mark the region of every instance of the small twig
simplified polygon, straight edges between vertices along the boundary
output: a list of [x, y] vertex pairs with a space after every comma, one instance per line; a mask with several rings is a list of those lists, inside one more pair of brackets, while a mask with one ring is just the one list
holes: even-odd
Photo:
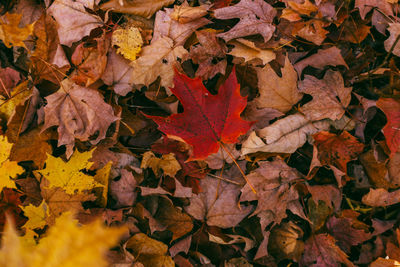
[[224, 181], [230, 183], [241, 186], [242, 186], [244, 185], [238, 182], [234, 181], [233, 181], [229, 179], [223, 177], [208, 173], [209, 174], [206, 174], [210, 176]]

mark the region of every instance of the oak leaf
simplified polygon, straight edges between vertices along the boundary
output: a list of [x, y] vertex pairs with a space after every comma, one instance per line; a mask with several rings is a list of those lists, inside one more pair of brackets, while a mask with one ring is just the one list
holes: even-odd
[[387, 123], [384, 127], [383, 130], [386, 140], [386, 142], [391, 152], [392, 157], [396, 152], [400, 152], [400, 101], [392, 98], [380, 98], [376, 103], [379, 108], [384, 112], [387, 118]]
[[312, 95], [313, 99], [311, 102], [307, 103], [300, 108], [300, 111], [305, 114], [306, 118], [312, 121], [320, 120], [328, 118], [332, 120], [337, 120], [341, 119], [345, 112], [345, 108], [350, 104], [352, 87], [344, 87], [344, 81], [342, 76], [339, 72], [328, 70], [321, 81], [313, 76], [305, 75], [304, 80], [299, 83], [300, 92]]
[[140, 57], [131, 63], [133, 71], [131, 82], [138, 85], [142, 84], [148, 86], [156, 80], [160, 76], [161, 80], [160, 85], [166, 88], [173, 87], [174, 66], [179, 58], [184, 60], [188, 53], [188, 51], [182, 46], [174, 46], [173, 40], [167, 37], [162, 37], [155, 41], [154, 41], [148, 46], [143, 47]]
[[302, 93], [299, 92], [297, 88], [297, 74], [295, 70], [291, 64], [288, 58], [286, 57], [284, 66], [281, 70], [282, 76], [280, 77], [276, 74], [274, 70], [268, 65], [261, 69], [257, 69], [258, 85], [260, 93], [260, 96], [255, 100], [258, 107], [261, 108], [272, 108], [280, 111], [284, 113], [290, 110], [294, 104], [296, 104], [302, 97]]
[[29, 24], [22, 28], [19, 27], [20, 19], [21, 21], [22, 15], [20, 14], [12, 14], [6, 13], [4, 16], [0, 17], [0, 38], [7, 47], [10, 48], [13, 46], [20, 46], [26, 48], [24, 42], [28, 37], [33, 32], [34, 24]]
[[125, 0], [111, 0], [99, 6], [101, 9], [110, 10], [116, 12], [137, 15], [142, 16], [149, 19], [155, 13], [160, 9], [165, 6], [172, 4], [175, 0], [137, 0], [133, 1]]
[[95, 187], [103, 187], [101, 184], [95, 181], [93, 176], [89, 176], [80, 170], [89, 169], [93, 163], [88, 161], [92, 156], [93, 149], [92, 151], [80, 153], [79, 151], [75, 151], [75, 152], [69, 160], [68, 162], [64, 162], [61, 158], [57, 158], [49, 155], [46, 161], [46, 165], [45, 169], [36, 171], [35, 172], [40, 174], [50, 182], [49, 188], [58, 187], [63, 188], [66, 192], [66, 193], [71, 195], [75, 193], [79, 193], [85, 190], [89, 190]]
[[45, 115], [45, 122], [42, 129], [44, 130], [52, 126], [58, 126], [59, 139], [58, 140], [58, 146], [65, 145], [67, 149], [66, 154], [68, 158], [72, 155], [75, 141], [75, 138], [85, 141], [98, 132], [98, 136], [95, 140], [91, 140], [91, 144], [95, 144], [105, 137], [107, 130], [111, 123], [119, 119], [114, 114], [111, 106], [103, 101], [103, 97], [98, 91], [74, 84], [70, 79], [66, 79], [61, 82], [61, 88], [55, 93], [46, 97], [47, 103], [44, 109]]
[[266, 42], [271, 38], [275, 30], [275, 26], [271, 24], [277, 12], [271, 5], [262, 0], [241, 0], [237, 5], [221, 8], [214, 10], [214, 16], [218, 19], [229, 19], [238, 18], [241, 20], [234, 27], [227, 32], [218, 34], [217, 36], [223, 38], [227, 42], [234, 38], [257, 34], [261, 34]]
[[3, 236], [2, 245], [0, 252], [0, 266], [20, 267], [59, 266], [104, 266], [108, 265], [102, 255], [110, 248], [116, 244], [120, 236], [125, 232], [124, 228], [105, 228], [99, 220], [89, 224], [79, 227], [77, 221], [72, 218], [71, 213], [65, 213], [57, 219], [55, 225], [49, 229], [45, 236], [40, 240], [38, 244], [31, 247], [26, 247], [21, 241], [12, 223], [8, 223]]
[[103, 23], [100, 17], [91, 13], [86, 12], [85, 8], [92, 8], [89, 3], [84, 1], [64, 0], [55, 0], [52, 4], [47, 10], [47, 14], [48, 14], [54, 17], [58, 24], [58, 32], [60, 43], [67, 46], [71, 46], [75, 42], [79, 41], [84, 37], [90, 34], [91, 30], [92, 30], [103, 25]]
[[199, 78], [193, 79], [177, 72], [174, 79], [175, 87], [171, 89], [181, 102], [184, 108], [184, 112], [172, 115], [168, 118], [149, 116], [159, 125], [159, 129], [170, 137], [174, 136], [182, 139], [193, 147], [193, 153], [188, 160], [195, 160], [204, 159], [209, 155], [218, 151], [221, 143], [235, 143], [240, 135], [245, 134], [253, 123], [245, 121], [240, 118], [240, 114], [244, 109], [246, 105], [246, 98], [240, 95], [240, 87], [236, 80], [235, 70], [233, 71], [225, 82], [219, 89], [218, 95], [213, 95], [207, 91]]

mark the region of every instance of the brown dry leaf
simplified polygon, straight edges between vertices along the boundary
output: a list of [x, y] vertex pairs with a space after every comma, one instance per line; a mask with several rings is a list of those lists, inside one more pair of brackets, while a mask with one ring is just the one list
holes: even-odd
[[386, 167], [386, 163], [377, 161], [374, 155], [374, 150], [370, 150], [360, 155], [359, 159], [365, 170], [368, 176], [369, 180], [374, 187], [387, 189], [392, 188], [397, 188], [400, 184], [392, 184], [389, 178], [388, 168]]
[[37, 75], [35, 83], [39, 83], [43, 79], [48, 80], [56, 84], [58, 84], [64, 78], [65, 74], [70, 67], [70, 64], [60, 44], [57, 31], [57, 24], [53, 18], [50, 15], [44, 14], [35, 23], [33, 35], [36, 37], [35, 45], [35, 49], [31, 58], [35, 75]]
[[296, 35], [300, 37], [317, 45], [321, 45], [329, 32], [323, 28], [329, 25], [329, 23], [323, 21], [321, 17], [323, 16], [319, 15], [316, 19], [312, 19], [305, 22], [296, 22], [293, 27], [292, 31], [292, 35]]
[[82, 1], [66, 0], [55, 0], [51, 6], [47, 10], [47, 14], [54, 17], [58, 24], [58, 32], [60, 43], [67, 46], [71, 46], [75, 42], [79, 41], [84, 37], [90, 34], [91, 30], [92, 30], [103, 25], [103, 22], [99, 16], [89, 13], [85, 9], [85, 7], [92, 8], [89, 2]]
[[304, 80], [299, 83], [300, 92], [312, 95], [313, 99], [311, 102], [307, 103], [300, 108], [300, 110], [308, 120], [314, 121], [328, 118], [332, 120], [337, 120], [341, 119], [345, 112], [345, 108], [350, 104], [352, 87], [344, 87], [344, 81], [342, 76], [339, 72], [328, 70], [325, 74], [323, 79], [321, 80], [306, 74]]
[[21, 76], [19, 72], [9, 67], [5, 67], [7, 68], [1, 68], [0, 71], [0, 95], [6, 98], [10, 98], [12, 89], [16, 86], [21, 79]]
[[209, 20], [201, 17], [197, 19], [187, 23], [180, 23], [176, 21], [171, 18], [171, 14], [173, 13], [173, 9], [167, 8], [166, 7], [165, 11], [161, 11], [157, 12], [154, 24], [154, 32], [153, 36], [152, 43], [162, 38], [167, 37], [173, 40], [174, 47], [183, 46], [188, 37], [196, 30], [201, 27], [209, 23]]
[[[225, 149], [221, 147], [219, 148], [218, 152], [210, 155], [205, 159], [205, 161], [211, 169], [220, 169], [224, 167], [225, 162], [229, 164], [230, 164], [240, 156], [240, 152], [235, 148], [235, 144], [225, 144]], [[227, 152], [228, 150], [229, 154]]]
[[43, 130], [53, 126], [58, 126], [58, 131], [59, 137], [57, 146], [66, 145], [67, 149], [66, 154], [68, 158], [72, 155], [75, 141], [75, 138], [85, 141], [98, 132], [97, 138], [91, 141], [92, 145], [98, 143], [100, 140], [105, 138], [107, 130], [111, 123], [112, 123], [120, 118], [114, 116], [113, 110], [111, 106], [104, 102], [103, 97], [98, 91], [74, 84], [70, 79], [66, 79], [61, 82], [61, 88], [55, 93], [47, 97], [46, 96], [47, 104], [44, 109], [45, 113], [45, 122]]
[[110, 44], [109, 38], [107, 38], [104, 32], [103, 35], [98, 38], [93, 38], [97, 45], [88, 45], [88, 43], [82, 43], [77, 46], [74, 52], [71, 57], [71, 62], [75, 65], [76, 69], [74, 73], [70, 77], [75, 83], [79, 85], [88, 87], [99, 79], [102, 75], [105, 70], [107, 63], [107, 54]]
[[22, 15], [20, 14], [12, 14], [6, 13], [5, 15], [0, 17], [0, 38], [7, 47], [10, 48], [13, 46], [20, 46], [26, 48], [24, 42], [28, 37], [28, 36], [32, 34], [34, 26], [33, 24], [26, 25], [26, 26], [20, 29], [19, 25]]
[[136, 260], [143, 264], [146, 267], [174, 267], [175, 265], [171, 257], [166, 255], [168, 251], [168, 246], [159, 241], [153, 239], [142, 233], [138, 233], [130, 238], [125, 244], [125, 248], [132, 253]]
[[[240, 186], [207, 176], [199, 182], [202, 189], [202, 192], [190, 198], [190, 205], [185, 207], [185, 211], [198, 220], [204, 221], [211, 226], [217, 226], [223, 228], [227, 228], [236, 226], [241, 221], [253, 210], [253, 206], [244, 206], [238, 207], [238, 197], [240, 193]], [[224, 176], [225, 177], [231, 180], [235, 180], [235, 177], [231, 177], [227, 171]], [[231, 172], [236, 172], [236, 166], [232, 166]], [[241, 177], [238, 172], [236, 177]]]
[[111, 181], [110, 186], [110, 195], [118, 202], [114, 205], [117, 207], [132, 206], [136, 200], [137, 194], [134, 189], [139, 185], [135, 178], [133, 174], [129, 170], [121, 169], [121, 178], [117, 181]]
[[131, 63], [133, 70], [132, 78], [131, 82], [138, 85], [141, 84], [148, 86], [152, 83], [159, 77], [161, 78], [160, 85], [166, 88], [173, 87], [174, 67], [179, 57], [184, 60], [188, 53], [188, 51], [182, 46], [174, 46], [173, 40], [167, 37], [163, 37], [151, 43], [151, 45], [143, 47], [142, 50], [141, 55], [138, 59]]
[[39, 128], [36, 128], [26, 133], [21, 134], [12, 148], [10, 154], [10, 160], [19, 161], [33, 161], [38, 168], [42, 169], [47, 158], [47, 154], [50, 154], [52, 151], [51, 147], [46, 141], [48, 137], [45, 134], [41, 134]]
[[268, 244], [268, 248], [269, 252], [280, 260], [285, 259], [291, 259], [297, 262], [299, 261], [304, 250], [304, 241], [302, 241], [304, 233], [302, 229], [291, 221], [283, 223], [279, 226], [272, 229], [269, 240]]
[[360, 44], [370, 33], [370, 29], [371, 27], [366, 25], [364, 21], [360, 20], [349, 19], [342, 23], [340, 31], [340, 40], [342, 40], [357, 44]]
[[214, 10], [214, 16], [218, 19], [229, 19], [238, 18], [241, 20], [232, 29], [227, 32], [218, 34], [217, 37], [221, 37], [227, 42], [232, 39], [257, 34], [261, 34], [266, 42], [271, 38], [276, 28], [271, 24], [277, 12], [272, 6], [262, 0], [241, 0], [237, 5], [221, 8]]
[[154, 218], [163, 225], [165, 225], [167, 230], [171, 231], [173, 233], [171, 242], [185, 235], [191, 231], [193, 227], [193, 225], [191, 217], [176, 207], [174, 205], [168, 198], [160, 197], [159, 199], [158, 208], [157, 212], [154, 214]]
[[258, 135], [254, 131], [250, 133], [249, 137], [243, 142], [241, 151], [242, 155], [253, 153], [260, 151], [264, 152], [281, 153], [293, 153], [307, 141], [307, 136], [314, 134], [322, 130], [329, 130], [329, 122], [325, 120], [312, 122], [307, 119], [300, 113], [296, 113], [279, 120], [268, 126], [258, 131]]
[[388, 259], [380, 257], [378, 257], [378, 258], [368, 266], [373, 267], [387, 267], [400, 266], [400, 262], [396, 260], [392, 259]]
[[339, 210], [341, 205], [342, 198], [342, 194], [340, 190], [336, 187], [331, 185], [315, 185], [311, 186], [307, 185], [307, 188], [310, 193], [312, 197], [312, 199], [317, 205], [320, 201], [324, 201], [329, 208], [333, 208], [335, 210]]
[[374, 207], [384, 207], [399, 203], [400, 201], [400, 190], [392, 191], [394, 192], [389, 192], [385, 189], [381, 188], [375, 189], [371, 188], [369, 192], [365, 195], [363, 196], [362, 201], [365, 205], [368, 205]]
[[326, 225], [329, 233], [337, 240], [337, 244], [344, 252], [349, 253], [352, 246], [355, 246], [364, 242], [372, 237], [371, 233], [366, 233], [363, 229], [359, 229], [355, 228], [356, 219], [351, 218], [347, 217], [341, 217], [337, 218], [333, 216], [327, 221]]
[[85, 212], [81, 202], [89, 201], [93, 201], [97, 198], [94, 195], [85, 193], [75, 194], [71, 195], [66, 193], [62, 188], [58, 187], [49, 188], [50, 183], [46, 179], [42, 179], [41, 185], [40, 186], [41, 190], [41, 194], [44, 200], [49, 208], [49, 215], [46, 219], [47, 223], [50, 225], [54, 224], [56, 218], [60, 216], [63, 212], [70, 211], [77, 213]]
[[180, 169], [181, 171], [181, 167], [179, 163], [176, 159], [174, 154], [172, 153], [162, 155], [162, 158], [157, 158], [152, 151], [148, 151], [143, 154], [143, 157], [142, 162], [140, 167], [143, 169], [147, 168], [151, 168], [157, 177], [160, 175], [160, 170], [162, 170], [164, 174], [169, 176], [174, 178], [176, 174]]
[[255, 46], [254, 43], [245, 39], [240, 38], [229, 42], [229, 44], [234, 45], [234, 48], [228, 54], [232, 55], [239, 58], [244, 58], [244, 62], [253, 65], [264, 65], [275, 59], [276, 56], [272, 49], [261, 49]]
[[400, 185], [400, 152], [398, 152], [394, 154], [390, 160], [387, 166], [388, 167], [389, 179], [391, 183], [392, 184], [397, 187]]
[[374, 8], [377, 8], [387, 16], [393, 16], [393, 11], [391, 5], [387, 2], [389, 1], [373, 0], [355, 0], [354, 8], [358, 8], [360, 13], [361, 18], [364, 20], [366, 15]]
[[266, 65], [263, 69], [257, 69], [258, 84], [260, 95], [259, 97], [255, 99], [258, 108], [272, 108], [280, 111], [285, 113], [291, 109], [293, 105], [297, 103], [302, 97], [302, 93], [298, 91], [297, 86], [297, 74], [295, 70], [291, 64], [288, 58], [286, 57], [284, 66], [281, 70], [282, 75], [280, 78], [271, 67], [270, 65]]
[[[385, 50], [389, 52], [393, 46], [396, 40], [400, 34], [400, 23], [389, 23], [389, 26], [387, 30], [389, 31], [390, 35], [389, 37], [384, 43]], [[396, 42], [398, 43], [395, 45], [393, 50], [392, 53], [397, 56], [400, 56], [400, 42]]]
[[184, 24], [195, 20], [200, 18], [204, 16], [208, 13], [209, 5], [202, 5], [193, 7], [189, 6], [188, 2], [185, 0], [186, 1], [179, 6], [177, 5], [174, 6], [174, 10], [170, 15], [172, 19]]
[[294, 64], [294, 68], [295, 68], [299, 76], [301, 76], [303, 69], [309, 66], [319, 69], [323, 69], [324, 67], [329, 65], [334, 66], [344, 65], [347, 68], [349, 68], [343, 58], [340, 52], [340, 49], [335, 46], [329, 48], [325, 49], [319, 49], [316, 54], [314, 54]]
[[130, 14], [142, 16], [148, 19], [152, 17], [154, 13], [155, 13], [163, 7], [170, 5], [175, 2], [172, 0], [137, 0], [133, 1], [129, 0], [111, 0], [99, 6], [102, 9], [107, 10], [111, 10], [115, 12]]
[[310, 265], [319, 266], [340, 266], [340, 263], [353, 267], [354, 266], [348, 259], [347, 255], [336, 245], [336, 241], [333, 237], [328, 234], [320, 234], [316, 235], [312, 235], [305, 243], [305, 247], [303, 256], [301, 262], [305, 266], [312, 266]]
[[311, 16], [311, 14], [318, 11], [318, 7], [317, 7], [308, 0], [305, 0], [304, 3], [298, 3], [294, 1], [288, 1], [287, 3], [288, 7], [283, 10], [282, 13], [281, 18], [287, 19], [288, 20], [292, 22], [301, 20], [300, 14], [301, 15]]
[[107, 65], [101, 77], [104, 83], [110, 86], [112, 86], [114, 91], [119, 95], [124, 96], [130, 92], [134, 88], [131, 82], [134, 78], [132, 77], [133, 73], [132, 67], [129, 65], [129, 61], [122, 56], [116, 53], [115, 49], [111, 49], [108, 53]]
[[278, 224], [286, 217], [286, 209], [290, 209], [295, 206], [294, 202], [298, 202], [298, 192], [291, 186], [291, 182], [300, 179], [301, 175], [297, 170], [290, 167], [279, 157], [271, 162], [265, 161], [259, 162], [260, 167], [250, 173], [247, 178], [254, 187], [257, 193], [253, 192], [248, 183], [243, 187], [241, 191], [240, 201], [252, 201], [257, 200], [258, 204], [256, 209], [253, 214], [257, 214], [261, 212], [269, 213], [271, 220]]
[[[199, 66], [195, 74], [196, 77], [200, 77], [204, 80], [207, 80], [213, 77], [218, 73], [225, 74], [227, 64], [226, 57], [227, 48], [223, 41], [216, 39], [216, 30], [207, 30], [196, 31], [197, 40], [198, 39], [200, 44], [196, 46], [192, 46], [190, 50], [190, 57], [194, 63], [199, 65]], [[214, 63], [215, 58], [219, 62]]]

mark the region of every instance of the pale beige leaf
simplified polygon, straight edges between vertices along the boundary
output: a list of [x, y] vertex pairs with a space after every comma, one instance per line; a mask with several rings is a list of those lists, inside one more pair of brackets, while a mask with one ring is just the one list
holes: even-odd
[[258, 131], [258, 135], [254, 131], [250, 133], [249, 137], [243, 142], [241, 151], [243, 155], [260, 151], [264, 152], [287, 153], [293, 153], [307, 141], [307, 136], [318, 132], [322, 130], [329, 130], [329, 121], [317, 121], [313, 122], [308, 120], [301, 114], [297, 113], [298, 114], [290, 115]]
[[209, 5], [205, 5], [195, 6], [194, 7], [190, 6], [186, 0], [185, 1], [181, 6], [176, 5], [175, 4], [174, 9], [170, 16], [172, 19], [177, 21], [180, 23], [187, 23], [202, 17], [206, 15], [208, 10], [210, 6]]
[[85, 36], [89, 35], [91, 30], [95, 28], [100, 27], [103, 25], [101, 18], [86, 11], [85, 7], [90, 7], [81, 2], [72, 0], [55, 0], [51, 6], [47, 10], [48, 14], [53, 16], [56, 20], [58, 24], [58, 32], [60, 40], [60, 43], [67, 46], [71, 46], [75, 42], [81, 40]]
[[344, 87], [344, 81], [342, 76], [339, 72], [328, 70], [325, 74], [324, 78], [321, 80], [306, 74], [304, 80], [299, 83], [299, 88], [301, 92], [312, 95], [313, 96], [313, 100], [307, 103], [300, 109], [303, 114], [305, 114], [306, 118], [312, 121], [320, 120], [328, 118], [332, 120], [339, 120], [345, 114], [345, 108], [350, 104], [352, 87]]
[[115, 12], [130, 14], [142, 16], [146, 18], [149, 18], [160, 9], [165, 6], [167, 6], [175, 2], [173, 0], [111, 0], [99, 6], [102, 10], [112, 10]]
[[189, 52], [181, 46], [174, 47], [173, 40], [167, 37], [163, 37], [147, 46], [142, 48], [141, 56], [131, 64], [133, 68], [133, 75], [132, 82], [138, 85], [140, 84], [148, 86], [160, 76], [161, 80], [160, 85], [166, 88], [173, 87], [174, 67], [178, 58], [183, 59]]
[[270, 65], [266, 65], [263, 69], [256, 69], [258, 78], [258, 85], [260, 93], [260, 96], [255, 100], [258, 108], [272, 108], [280, 111], [284, 113], [290, 110], [294, 104], [296, 104], [302, 97], [302, 93], [299, 92], [297, 88], [297, 74], [295, 70], [291, 64], [288, 58], [286, 56], [285, 62], [285, 66], [281, 69], [282, 77], [279, 77], [271, 67]]
[[[385, 50], [389, 52], [394, 44], [396, 40], [400, 34], [400, 23], [389, 23], [389, 26], [387, 30], [389, 31], [390, 35], [389, 37], [384, 43]], [[400, 42], [396, 42], [398, 43], [395, 45], [393, 50], [392, 53], [397, 56], [400, 56]]]
[[85, 141], [98, 132], [98, 137], [90, 142], [94, 144], [98, 143], [100, 140], [105, 138], [107, 130], [111, 123], [119, 119], [114, 114], [112, 107], [108, 104], [104, 102], [103, 97], [97, 90], [87, 88], [77, 85], [67, 78], [61, 82], [61, 88], [55, 93], [47, 97], [46, 96], [47, 104], [44, 109], [45, 113], [45, 122], [43, 130], [53, 126], [58, 126], [58, 135], [59, 133], [58, 146], [66, 145], [67, 149], [66, 154], [68, 158], [72, 155], [75, 141], [75, 138]]
[[392, 192], [388, 192], [386, 189], [380, 188], [375, 189], [371, 188], [369, 192], [365, 195], [363, 196], [362, 201], [365, 205], [367, 205], [375, 207], [384, 207], [396, 204], [400, 202], [400, 189]]
[[272, 49], [261, 49], [256, 47], [253, 42], [241, 38], [230, 42], [228, 43], [234, 45], [234, 48], [228, 54], [232, 55], [239, 58], [244, 58], [245, 62], [247, 62], [252, 61], [253, 65], [261, 64], [260, 63], [264, 65], [275, 59], [276, 56]]

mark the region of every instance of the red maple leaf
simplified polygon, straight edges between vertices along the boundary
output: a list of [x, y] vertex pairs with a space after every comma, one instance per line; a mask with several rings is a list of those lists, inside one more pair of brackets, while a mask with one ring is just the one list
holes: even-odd
[[220, 88], [217, 95], [212, 95], [204, 86], [200, 78], [192, 79], [176, 71], [174, 81], [175, 87], [171, 89], [183, 105], [184, 109], [184, 113], [174, 114], [169, 117], [147, 116], [154, 120], [159, 126], [159, 130], [163, 132], [169, 137], [178, 137], [193, 147], [193, 152], [187, 161], [200, 160], [204, 159], [209, 155], [217, 152], [222, 143], [235, 143], [240, 135], [245, 134], [249, 129], [253, 122], [247, 122], [240, 118], [240, 114], [244, 109], [247, 102], [247, 97], [240, 96], [240, 88], [236, 78], [235, 69]]
[[396, 152], [400, 151], [400, 101], [392, 98], [380, 98], [376, 104], [385, 114], [387, 118], [387, 123], [383, 129], [383, 132], [385, 136], [387, 144], [391, 152], [392, 157]]

